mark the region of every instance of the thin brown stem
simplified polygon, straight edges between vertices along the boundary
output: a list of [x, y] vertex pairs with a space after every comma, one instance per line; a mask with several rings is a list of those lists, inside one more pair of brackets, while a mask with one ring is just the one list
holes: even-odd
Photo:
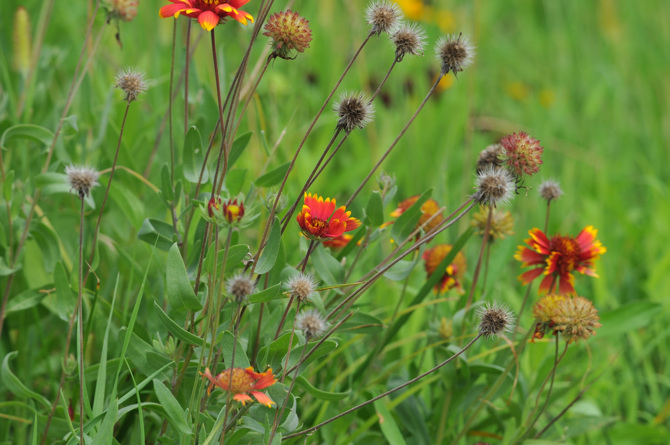
[[81, 203], [80, 212], [79, 254], [79, 265], [77, 310], [79, 346], [79, 384], [80, 382], [79, 394], [80, 398], [79, 403], [80, 417], [79, 421], [80, 429], [80, 444], [85, 445], [84, 432], [84, 387], [85, 383], [84, 376], [84, 348], [82, 299], [83, 301], [83, 244], [84, 222], [84, 208], [85, 204], [84, 195], [81, 194], [80, 199]]
[[[465, 313], [467, 313], [472, 303], [475, 288], [478, 281], [485, 249], [489, 241], [491, 225], [493, 210], [493, 206], [489, 206], [489, 211], [481, 246], [471, 285], [465, 307]], [[465, 329], [465, 322], [462, 327]]]

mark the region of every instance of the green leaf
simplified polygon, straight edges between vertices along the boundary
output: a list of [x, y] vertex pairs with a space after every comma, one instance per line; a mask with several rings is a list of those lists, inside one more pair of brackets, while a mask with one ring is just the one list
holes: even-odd
[[195, 346], [203, 346], [203, 340], [199, 337], [187, 331], [180, 326], [165, 313], [157, 302], [154, 301], [154, 309], [159, 318], [170, 332], [177, 338], [185, 342]]
[[353, 316], [348, 319], [345, 323], [343, 323], [338, 332], [352, 331], [352, 333], [361, 334], [372, 334], [379, 333], [386, 326], [382, 320], [372, 315], [360, 312], [356, 312]]
[[54, 279], [56, 291], [56, 302], [55, 309], [59, 317], [64, 321], [69, 321], [69, 317], [75, 309], [77, 298], [71, 288], [68, 279], [65, 269], [61, 262], [57, 262], [55, 267], [54, 274]]
[[228, 157], [228, 170], [230, 170], [246, 148], [249, 142], [252, 135], [251, 131], [241, 135], [234, 141]]
[[419, 254], [414, 261], [406, 261], [402, 260], [393, 265], [389, 270], [385, 272], [383, 276], [388, 279], [394, 281], [401, 281], [405, 279], [409, 275], [419, 262], [421, 258], [421, 254]]
[[350, 395], [350, 391], [344, 392], [331, 392], [323, 391], [311, 385], [311, 384], [308, 380], [301, 376], [298, 376], [296, 380], [296, 385], [304, 390], [308, 393], [316, 398], [323, 400], [330, 401], [336, 401], [341, 400], [346, 398]]
[[0, 257], [0, 276], [7, 276], [12, 274], [18, 270], [20, 269], [20, 267], [12, 268], [9, 267], [6, 263], [4, 257]]
[[235, 349], [234, 362], [233, 359], [233, 346], [235, 339], [232, 333], [224, 330], [220, 346], [222, 350], [223, 360], [227, 365], [228, 368], [230, 363], [233, 363], [232, 367], [246, 368], [251, 366], [244, 349], [238, 339]]
[[651, 325], [654, 318], [661, 314], [661, 304], [645, 301], [638, 301], [629, 303], [611, 311], [600, 313], [600, 323], [603, 325], [597, 331], [598, 338], [616, 334], [624, 334], [631, 331], [647, 327]]
[[138, 234], [138, 238], [143, 241], [164, 251], [169, 251], [174, 242], [175, 233], [173, 226], [157, 219], [147, 218], [143, 222]]
[[166, 288], [168, 297], [172, 310], [177, 311], [184, 309], [195, 311], [202, 309], [202, 305], [195, 294], [182, 259], [177, 243], [174, 243], [168, 253], [166, 264], [166, 273], [167, 283]]
[[9, 352], [4, 358], [0, 370], [0, 378], [3, 383], [3, 386], [17, 397], [36, 400], [48, 409], [50, 408], [50, 404], [48, 400], [41, 395], [31, 390], [23, 384], [20, 380], [11, 370], [9, 366], [9, 360], [15, 357], [18, 353], [18, 351]]
[[341, 263], [334, 258], [326, 248], [325, 249], [321, 243], [313, 251], [310, 257], [317, 274], [325, 283], [332, 286], [343, 282], [345, 273], [344, 269]]
[[287, 162], [273, 170], [263, 175], [256, 180], [255, 183], [257, 187], [271, 187], [279, 184], [283, 179], [287, 172], [291, 162]]
[[247, 169], [235, 169], [228, 171], [225, 177], [225, 183], [228, 190], [231, 196], [235, 196], [239, 194], [242, 190], [247, 173]]
[[255, 273], [259, 274], [263, 274], [270, 271], [274, 265], [279, 252], [281, 237], [281, 224], [278, 217], [275, 217], [275, 221], [274, 221], [266, 244], [255, 268]]
[[54, 271], [55, 264], [61, 257], [58, 237], [53, 229], [52, 229], [40, 221], [31, 232], [41, 252], [45, 271], [50, 274]]
[[43, 144], [47, 148], [51, 146], [54, 136], [53, 132], [41, 126], [30, 124], [19, 124], [8, 128], [2, 135], [0, 139], [0, 147], [3, 149], [8, 149], [10, 144], [14, 142], [17, 139], [28, 139]]
[[114, 427], [117, 419], [118, 407], [118, 400], [114, 398], [109, 404], [103, 421], [93, 439], [93, 443], [97, 444], [108, 445], [113, 444], [114, 434]]
[[396, 220], [393, 224], [391, 232], [391, 237], [398, 243], [404, 241], [415, 228], [422, 215], [421, 207], [430, 197], [432, 193], [432, 188], [424, 192], [411, 207], [403, 212]]
[[384, 217], [383, 210], [383, 204], [381, 196], [378, 191], [373, 191], [368, 202], [366, 209], [366, 219], [365, 223], [369, 226], [373, 227], [377, 227], [383, 224]]
[[[204, 153], [201, 136], [196, 126], [191, 126], [188, 130], [185, 136], [183, 151], [183, 173], [186, 180], [192, 183], [196, 183], [200, 182], [200, 174], [204, 160]], [[209, 173], [206, 167], [203, 172], [201, 183], [206, 183], [209, 177]]]
[[[336, 349], [338, 345], [334, 340], [325, 340], [310, 356], [301, 363], [300, 368], [302, 370], [306, 369], [314, 360], [326, 355]], [[318, 344], [318, 340], [307, 344], [296, 347], [294, 347], [291, 351], [286, 370], [291, 369], [296, 364], [297, 364], [302, 354], [303, 349], [307, 349], [307, 352], [311, 351], [314, 346]], [[282, 367], [286, 362], [286, 357], [282, 357]]]
[[[8, 302], [6, 308], [6, 314], [17, 312], [36, 306], [46, 297], [47, 293], [40, 291], [43, 289], [28, 289], [13, 297]], [[0, 258], [0, 262], [4, 260]]]
[[272, 301], [281, 297], [280, 291], [281, 285], [280, 283], [277, 284], [257, 293], [253, 294], [249, 297], [248, 302], [252, 304], [255, 303], [264, 303]]
[[11, 199], [14, 181], [15, 171], [13, 170], [9, 170], [11, 171], [7, 172], [5, 181], [3, 185], [3, 194], [5, 201], [10, 201]]
[[374, 402], [374, 406], [377, 412], [379, 419], [379, 425], [384, 436], [390, 445], [405, 445], [406, 443], [400, 430], [392, 414], [391, 414], [383, 400], [378, 400]]
[[170, 391], [161, 381], [154, 379], [153, 382], [154, 386], [154, 390], [159, 401], [165, 410], [169, 421], [174, 428], [181, 434], [192, 435], [193, 433], [191, 429], [186, 422], [187, 415]]
[[[248, 245], [236, 245], [230, 246], [226, 263], [224, 274], [240, 266], [242, 261], [247, 255], [249, 253], [249, 249]], [[214, 256], [214, 249], [211, 247], [205, 259], [204, 266], [204, 270], [208, 271], [212, 271]], [[219, 273], [220, 269], [223, 264], [224, 250], [222, 249], [217, 252], [217, 273]]]
[[162, 166], [161, 173], [161, 191], [165, 199], [168, 203], [174, 201], [174, 192], [171, 180], [169, 167], [167, 163]]

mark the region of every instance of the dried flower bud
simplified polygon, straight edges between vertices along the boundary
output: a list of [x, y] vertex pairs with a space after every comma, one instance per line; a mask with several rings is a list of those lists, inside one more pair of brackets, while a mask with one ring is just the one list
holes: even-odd
[[545, 331], [551, 331], [555, 334], [560, 333], [563, 339], [570, 343], [580, 340], [585, 340], [596, 334], [596, 329], [601, 327], [597, 311], [589, 300], [580, 296], [571, 297], [566, 295], [549, 294], [541, 298], [533, 307], [533, 314], [537, 322], [534, 338], [543, 338]]
[[255, 282], [250, 277], [246, 276], [242, 273], [239, 273], [232, 277], [226, 281], [226, 292], [235, 299], [236, 302], [240, 303], [245, 301], [253, 292], [255, 288]]
[[301, 273], [290, 277], [286, 284], [289, 296], [297, 299], [301, 302], [308, 301], [310, 296], [317, 289], [317, 282], [312, 276], [308, 274]]
[[372, 26], [371, 33], [375, 33], [379, 35], [382, 33], [390, 33], [392, 29], [400, 19], [402, 14], [399, 6], [395, 3], [384, 0], [380, 0], [369, 5], [366, 11], [366, 15], [367, 23]]
[[508, 170], [501, 168], [495, 168], [490, 166], [478, 174], [477, 173], [476, 186], [477, 191], [474, 196], [475, 200], [480, 203], [491, 205], [495, 207], [500, 204], [504, 204], [508, 202], [516, 190], [515, 179]]
[[31, 40], [30, 19], [27, 11], [22, 5], [16, 9], [13, 24], [13, 65], [16, 70], [20, 72], [23, 76], [27, 75], [30, 69], [31, 49]]
[[539, 190], [541, 197], [549, 202], [558, 198], [564, 194], [558, 182], [553, 180], [546, 180], [540, 185]]
[[139, 0], [111, 0], [111, 9], [110, 14], [114, 17], [127, 22], [131, 21], [137, 16], [137, 11]]
[[479, 332], [486, 338], [501, 336], [512, 331], [515, 323], [515, 316], [505, 304], [495, 303], [487, 303], [478, 309], [478, 315], [480, 318]]
[[363, 93], [351, 94], [353, 93], [344, 93], [339, 100], [334, 106], [334, 110], [337, 114], [339, 118], [337, 128], [350, 132], [356, 129], [363, 129], [372, 121], [372, 117], [374, 113], [374, 108], [371, 102], [367, 99]]
[[406, 24], [401, 24], [400, 26], [396, 27], [391, 37], [396, 49], [395, 55], [398, 62], [402, 61], [405, 55], [423, 55], [423, 51], [425, 46], [426, 33], [419, 25], [415, 24], [408, 25]]
[[534, 139], [524, 132], [519, 132], [505, 137], [500, 142], [504, 149], [504, 159], [507, 166], [518, 178], [524, 174], [531, 175], [539, 171], [539, 166], [544, 162], [540, 159], [544, 148], [539, 144], [539, 140]]
[[131, 102], [137, 99], [139, 95], [145, 92], [149, 86], [144, 73], [138, 69], [132, 68], [126, 68], [117, 75], [115, 87], [121, 89], [126, 95], [124, 99], [128, 102]]
[[489, 166], [498, 167], [502, 165], [503, 161], [501, 157], [503, 153], [504, 149], [501, 144], [494, 144], [488, 146], [480, 152], [479, 157], [477, 164], [477, 173], [481, 172]]
[[293, 49], [300, 53], [304, 52], [309, 46], [312, 36], [308, 20], [300, 16], [298, 12], [293, 12], [289, 10], [273, 14], [268, 20], [264, 28], [266, 32], [262, 34], [272, 39], [271, 45], [273, 49], [272, 56], [284, 59], [291, 59], [290, 53]]
[[307, 338], [308, 341], [313, 338], [320, 337], [325, 332], [328, 327], [328, 324], [318, 310], [314, 309], [309, 309], [299, 314], [296, 320], [296, 329], [302, 330]]
[[384, 171], [382, 171], [379, 176], [377, 181], [379, 188], [383, 191], [389, 190], [396, 185], [396, 180], [395, 175], [391, 175]]
[[86, 167], [76, 167], [71, 165], [71, 166], [66, 167], [65, 172], [67, 176], [67, 180], [72, 190], [75, 190], [81, 198], [88, 196], [91, 189], [98, 184], [97, 179], [98, 181], [99, 173], [95, 169]]
[[475, 53], [474, 46], [461, 32], [458, 36], [449, 35], [438, 40], [436, 47], [436, 53], [441, 65], [441, 71], [442, 75], [446, 75], [451, 71], [455, 75], [463, 70], [473, 62]]

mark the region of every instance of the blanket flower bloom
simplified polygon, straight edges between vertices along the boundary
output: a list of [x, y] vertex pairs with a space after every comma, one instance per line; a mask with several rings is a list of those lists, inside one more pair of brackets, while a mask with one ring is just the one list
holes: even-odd
[[530, 247], [520, 246], [514, 258], [522, 262], [522, 267], [533, 266], [537, 267], [523, 273], [518, 278], [524, 285], [530, 283], [541, 275], [545, 275], [539, 287], [539, 293], [546, 293], [554, 290], [554, 284], [558, 279], [558, 294], [575, 295], [573, 271], [592, 276], [597, 277], [594, 266], [594, 261], [607, 251], [600, 241], [596, 240], [597, 230], [592, 226], [587, 226], [575, 237], [556, 235], [550, 239], [539, 229], [535, 228], [529, 231], [530, 237], [524, 241]]
[[[436, 291], [445, 292], [455, 287], [460, 294], [464, 293], [461, 280], [466, 270], [467, 263], [464, 254], [459, 251], [454, 258], [453, 262], [447, 266], [445, 271], [440, 281], [435, 287]], [[434, 273], [441, 262], [442, 262], [452, 249], [452, 245], [448, 244], [440, 244], [425, 251], [423, 257], [425, 269], [429, 277]]]
[[227, 392], [233, 393], [233, 399], [240, 402], [244, 405], [248, 402], [254, 401], [249, 395], [251, 393], [258, 402], [269, 407], [274, 403], [270, 397], [258, 390], [266, 388], [272, 385], [277, 381], [274, 376], [271, 369], [263, 373], [258, 373], [254, 372], [252, 367], [246, 368], [231, 368], [227, 369], [213, 377], [208, 367], [202, 375], [210, 380], [210, 384], [208, 388], [208, 396], [211, 392], [211, 389], [216, 386]]
[[[416, 226], [417, 229], [425, 224], [424, 229], [426, 232], [430, 231], [439, 225], [443, 220], [443, 216], [438, 203], [434, 199], [430, 198], [424, 202], [420, 209], [422, 214]], [[399, 203], [398, 207], [389, 215], [396, 218], [397, 218], [410, 208], [418, 199], [420, 195], [415, 195], [406, 199]]]
[[336, 238], [345, 233], [353, 230], [360, 226], [360, 222], [357, 218], [350, 217], [351, 212], [346, 210], [346, 206], [342, 206], [336, 209], [336, 200], [329, 198], [325, 200], [317, 195], [304, 193], [304, 204], [302, 210], [296, 218], [304, 236], [309, 239], [315, 241], [323, 241]]
[[169, 0], [172, 4], [164, 6], [159, 10], [159, 17], [164, 18], [173, 17], [178, 18], [180, 14], [197, 19], [202, 28], [209, 32], [213, 29], [226, 18], [230, 17], [245, 25], [250, 21], [253, 23], [254, 19], [249, 13], [237, 9], [248, 3], [249, 0]]

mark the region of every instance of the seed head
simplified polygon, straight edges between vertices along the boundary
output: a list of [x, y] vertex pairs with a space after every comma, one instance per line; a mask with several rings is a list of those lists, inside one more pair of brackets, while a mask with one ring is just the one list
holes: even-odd
[[296, 328], [303, 331], [308, 341], [313, 338], [320, 337], [325, 332], [328, 327], [328, 324], [318, 310], [314, 309], [310, 309], [300, 313], [296, 320]]
[[476, 187], [477, 191], [474, 196], [476, 201], [483, 204], [491, 205], [495, 207], [500, 204], [504, 204], [508, 202], [516, 190], [515, 179], [510, 172], [502, 168], [496, 168], [492, 166], [488, 166], [487, 168], [477, 174], [476, 183]]
[[441, 71], [442, 75], [446, 75], [451, 71], [455, 76], [458, 72], [462, 71], [472, 63], [474, 59], [475, 49], [474, 45], [466, 38], [460, 32], [458, 36], [453, 35], [449, 35], [438, 40], [436, 47], [437, 58], [441, 63]]
[[393, 2], [385, 0], [380, 0], [370, 4], [366, 11], [366, 15], [367, 23], [371, 25], [371, 32], [375, 33], [379, 36], [382, 33], [390, 33], [393, 28], [401, 18], [402, 14], [399, 6]]
[[111, 15], [116, 18], [120, 19], [127, 22], [132, 21], [136, 17], [137, 13], [138, 4], [138, 0], [111, 0]]
[[234, 298], [236, 302], [241, 303], [245, 301], [249, 295], [253, 294], [255, 287], [255, 282], [251, 278], [246, 276], [242, 273], [239, 273], [226, 281], [226, 290], [228, 294]]
[[426, 34], [422, 27], [416, 24], [409, 25], [404, 23], [394, 28], [394, 31], [391, 38], [396, 48], [395, 56], [398, 63], [408, 54], [413, 55], [423, 55], [423, 52], [425, 45]]
[[72, 190], [75, 190], [80, 197], [83, 198], [89, 195], [91, 189], [98, 184], [99, 173], [93, 168], [69, 165], [71, 166], [66, 167], [65, 172], [67, 176], [67, 180]]
[[480, 318], [479, 332], [486, 338], [501, 336], [512, 331], [515, 323], [515, 316], [506, 305], [499, 303], [491, 303], [487, 302], [484, 306], [478, 309], [478, 315]]
[[[514, 219], [510, 211], [499, 210], [493, 207], [491, 217], [491, 221], [489, 231], [489, 243], [499, 239], [503, 239], [508, 236], [514, 235], [513, 227], [514, 223]], [[474, 227], [477, 235], [483, 236], [487, 225], [490, 208], [487, 206], [481, 205], [478, 212], [474, 213], [473, 218], [471, 222], [471, 226]]]
[[301, 302], [308, 301], [310, 296], [316, 289], [318, 284], [312, 276], [308, 274], [301, 273], [291, 277], [286, 284], [289, 296], [296, 298]]
[[562, 196], [563, 192], [558, 182], [554, 180], [546, 180], [540, 185], [539, 190], [541, 197], [549, 202]]
[[144, 73], [138, 69], [134, 68], [126, 68], [117, 74], [115, 87], [121, 89], [126, 95], [124, 99], [128, 102], [136, 100], [138, 96], [146, 91], [149, 86]]
[[503, 156], [507, 166], [519, 179], [524, 174], [531, 175], [539, 171], [539, 166], [544, 162], [540, 159], [544, 148], [539, 144], [539, 140], [533, 138], [524, 132], [520, 132], [504, 137], [500, 142], [504, 149]]
[[309, 46], [312, 36], [308, 20], [300, 16], [298, 12], [293, 12], [289, 10], [276, 13], [269, 18], [264, 28], [267, 31], [262, 34], [271, 38], [271, 45], [273, 49], [272, 55], [284, 59], [292, 59], [289, 54], [293, 49], [300, 53], [304, 52]]
[[339, 118], [337, 128], [350, 132], [356, 129], [363, 129], [372, 121], [372, 117], [374, 113], [374, 107], [367, 97], [362, 93], [344, 93], [339, 100], [334, 106], [334, 110], [337, 114]]
[[596, 334], [595, 330], [601, 326], [597, 312], [589, 300], [580, 296], [571, 297], [566, 295], [549, 294], [541, 298], [533, 307], [533, 315], [537, 322], [534, 338], [542, 338], [547, 330], [560, 335], [569, 343], [580, 340], [585, 340]]
[[501, 157], [504, 149], [501, 144], [494, 144], [488, 146], [480, 152], [479, 157], [477, 164], [477, 173], [481, 172], [488, 166], [499, 167], [502, 165], [503, 161]]

